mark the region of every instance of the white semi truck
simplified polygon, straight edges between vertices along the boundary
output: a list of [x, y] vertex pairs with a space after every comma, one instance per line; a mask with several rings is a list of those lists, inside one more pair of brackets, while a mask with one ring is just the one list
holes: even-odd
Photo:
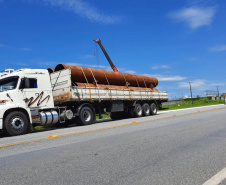
[[[17, 70], [0, 78], [0, 129], [4, 129], [9, 135], [18, 135], [26, 133], [31, 126], [53, 124], [62, 124], [70, 122], [74, 122], [79, 125], [85, 125], [92, 124], [96, 119], [96, 114], [101, 115], [105, 111], [110, 113], [112, 119], [119, 119], [126, 115], [134, 117], [147, 116], [151, 114], [156, 114], [158, 107], [161, 107], [161, 103], [168, 100], [168, 93], [164, 91], [151, 90], [151, 88], [142, 89], [138, 87], [135, 89], [128, 86], [118, 88], [118, 86], [98, 85], [97, 80], [95, 85], [89, 82], [81, 84], [72, 81], [71, 74], [71, 68], [67, 69], [63, 69], [49, 74], [48, 70], [42, 69], [25, 69]], [[95, 82], [95, 76], [93, 76], [94, 80]]]

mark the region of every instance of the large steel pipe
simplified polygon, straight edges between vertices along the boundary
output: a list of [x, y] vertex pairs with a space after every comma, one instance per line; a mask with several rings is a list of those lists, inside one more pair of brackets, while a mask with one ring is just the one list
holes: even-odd
[[98, 84], [115, 85], [124, 86], [128, 83], [129, 86], [138, 87], [146, 87], [150, 88], [151, 87], [155, 87], [159, 84], [157, 78], [131, 74], [116, 72], [109, 71], [97, 69], [75, 66], [64, 64], [58, 64], [55, 69], [55, 71], [58, 71], [64, 69], [70, 68], [71, 70], [71, 77], [72, 81], [76, 82], [87, 83], [92, 83], [96, 80]]

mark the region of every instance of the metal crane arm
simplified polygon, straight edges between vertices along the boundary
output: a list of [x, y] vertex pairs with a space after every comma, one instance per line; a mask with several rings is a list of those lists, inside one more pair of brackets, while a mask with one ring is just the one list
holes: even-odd
[[95, 42], [99, 44], [100, 47], [108, 61], [110, 65], [114, 72], [118, 72], [117, 68], [115, 66], [109, 56], [102, 44], [100, 39], [96, 40], [94, 40]]

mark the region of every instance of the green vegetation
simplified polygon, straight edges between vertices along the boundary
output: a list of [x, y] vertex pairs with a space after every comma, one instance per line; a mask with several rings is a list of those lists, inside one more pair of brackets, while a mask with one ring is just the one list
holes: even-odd
[[[108, 118], [111, 117], [107, 114], [102, 114], [102, 118]], [[97, 113], [96, 118], [97, 119], [99, 119], [99, 115]]]
[[38, 131], [39, 130], [45, 130], [55, 128], [54, 125], [50, 124], [51, 125], [39, 126], [34, 127], [34, 130]]
[[195, 107], [206, 106], [210, 105], [223, 104], [225, 103], [225, 100], [211, 100], [211, 98], [206, 98], [207, 97], [203, 98], [197, 98], [193, 99], [193, 105], [191, 99], [188, 99], [178, 103], [171, 105], [164, 105], [162, 106], [163, 110], [170, 110], [179, 109]]

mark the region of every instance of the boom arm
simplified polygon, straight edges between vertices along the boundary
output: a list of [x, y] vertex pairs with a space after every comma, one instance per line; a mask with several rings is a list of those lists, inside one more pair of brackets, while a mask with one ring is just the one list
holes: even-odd
[[109, 63], [114, 72], [118, 72], [117, 68], [115, 66], [109, 56], [102, 44], [100, 39], [96, 40], [93, 40], [97, 43], [98, 43], [103, 52]]

